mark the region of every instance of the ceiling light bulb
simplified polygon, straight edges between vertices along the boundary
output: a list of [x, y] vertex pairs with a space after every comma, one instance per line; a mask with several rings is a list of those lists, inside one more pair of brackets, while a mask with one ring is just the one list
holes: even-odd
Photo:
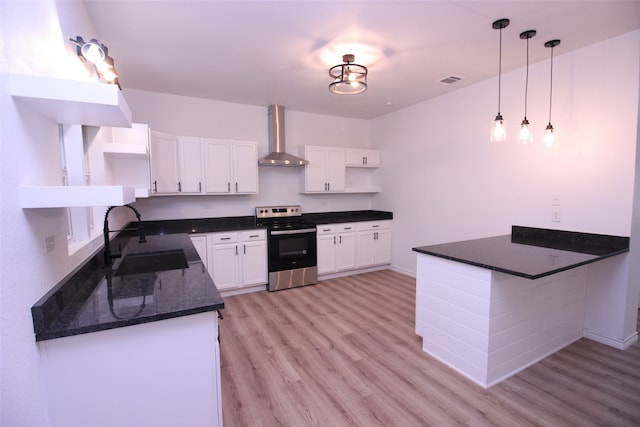
[[92, 40], [86, 43], [81, 47], [81, 51], [86, 60], [94, 64], [104, 60], [105, 56], [105, 52], [101, 45], [96, 39], [92, 39]]

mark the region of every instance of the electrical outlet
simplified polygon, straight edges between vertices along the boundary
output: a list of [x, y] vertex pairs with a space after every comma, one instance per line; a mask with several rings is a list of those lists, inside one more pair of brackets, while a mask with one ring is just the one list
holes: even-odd
[[558, 194], [552, 196], [552, 206], [560, 206], [560, 195], [556, 195]]
[[54, 236], [52, 235], [50, 236], [46, 236], [44, 240], [44, 249], [45, 253], [49, 253], [53, 251], [55, 248], [55, 243]]
[[559, 209], [555, 209], [553, 210], [552, 211], [552, 219], [551, 217], [552, 222], [560, 222], [561, 220], [561, 213]]

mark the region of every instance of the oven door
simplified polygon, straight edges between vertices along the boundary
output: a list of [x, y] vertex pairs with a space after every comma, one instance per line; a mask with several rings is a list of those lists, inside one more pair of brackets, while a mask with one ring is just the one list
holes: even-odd
[[306, 228], [308, 229], [281, 230], [275, 229], [269, 231], [268, 246], [268, 268], [269, 272], [274, 272], [304, 268], [317, 266], [316, 228]]

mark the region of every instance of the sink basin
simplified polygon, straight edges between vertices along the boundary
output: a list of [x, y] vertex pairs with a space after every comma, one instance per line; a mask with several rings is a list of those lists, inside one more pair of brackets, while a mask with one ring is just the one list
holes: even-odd
[[113, 276], [120, 276], [125, 275], [146, 273], [189, 268], [183, 249], [176, 249], [174, 250], [159, 251], [140, 253], [132, 253], [125, 256], [116, 270]]

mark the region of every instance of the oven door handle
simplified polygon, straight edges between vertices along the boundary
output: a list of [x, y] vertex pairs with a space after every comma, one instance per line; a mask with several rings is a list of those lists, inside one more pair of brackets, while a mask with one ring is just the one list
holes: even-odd
[[278, 230], [270, 231], [271, 236], [272, 235], [279, 235], [296, 234], [311, 233], [311, 232], [315, 233], [316, 232], [316, 228], [310, 228], [308, 229], [284, 230]]

